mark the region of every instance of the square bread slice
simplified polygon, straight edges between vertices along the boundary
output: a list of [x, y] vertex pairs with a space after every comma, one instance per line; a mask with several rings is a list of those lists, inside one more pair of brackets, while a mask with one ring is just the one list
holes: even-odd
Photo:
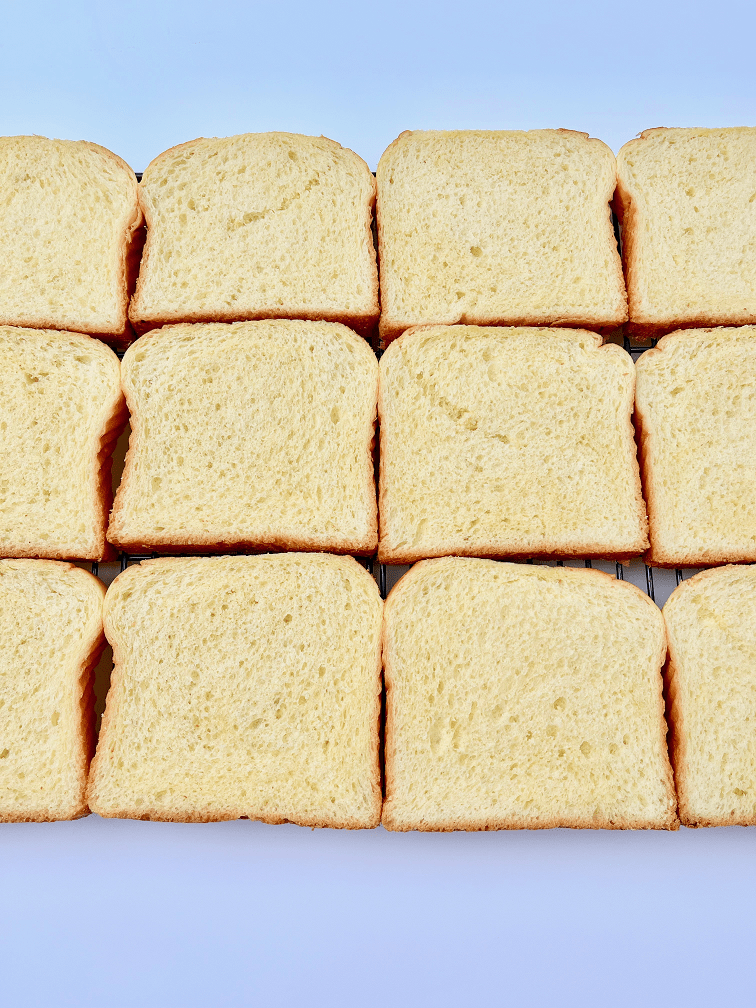
[[520, 565], [475, 559], [447, 558], [418, 563], [393, 589], [385, 606], [384, 671], [386, 686], [386, 794], [382, 822], [390, 830], [477, 830], [569, 827], [604, 829], [677, 829], [675, 794], [667, 751], [661, 669], [667, 650], [660, 610], [638, 588], [593, 570]]
[[648, 505], [651, 544], [646, 561], [657, 566], [697, 566], [756, 561], [756, 327], [680, 330], [661, 339], [656, 348], [643, 353], [637, 363], [636, 413], [645, 495]]
[[371, 228], [376, 183], [364, 160], [328, 138], [284, 133], [261, 133], [190, 141], [159, 155], [145, 170], [139, 191], [148, 231], [137, 287], [129, 313], [138, 333], [174, 322], [222, 322], [277, 317], [338, 321], [366, 334], [372, 330], [379, 315], [377, 266]]
[[118, 490], [108, 532], [109, 540], [127, 551], [176, 548], [203, 552], [294, 549], [371, 554], [377, 547], [377, 511], [372, 453], [377, 406], [378, 362], [367, 342], [342, 325], [323, 322], [273, 320], [230, 324], [191, 324], [170, 326], [142, 337], [127, 351], [122, 362], [122, 381], [131, 413], [132, 432], [123, 479]]
[[97, 335], [110, 342], [121, 343], [133, 334], [127, 319], [129, 293], [136, 276], [143, 238], [143, 217], [138, 205], [136, 176], [131, 168], [118, 156], [98, 145], [84, 141], [54, 140], [39, 136], [0, 137], [0, 189], [3, 194], [0, 221], [0, 324], [67, 330]]
[[672, 756], [682, 824], [689, 826], [756, 825], [756, 615], [756, 566], [727, 566], [701, 572], [678, 586], [663, 608], [669, 643], [667, 678]]
[[623, 275], [609, 208], [616, 186], [616, 161], [608, 146], [577, 131], [548, 129], [527, 131], [412, 131], [401, 134], [383, 154], [377, 169], [378, 194], [377, 215], [381, 281], [380, 335], [386, 343], [417, 324], [566, 325], [611, 330], [627, 319]]
[[622, 221], [622, 237], [629, 306], [629, 331], [652, 336], [677, 329], [714, 325], [742, 325], [756, 321], [756, 127], [719, 129], [663, 128], [648, 130], [622, 147], [618, 155], [617, 209]]
[[529, 557], [536, 556], [597, 556], [625, 558], [642, 553], [648, 543], [632, 423], [634, 367], [631, 357], [615, 344], [601, 345], [601, 337], [583, 330], [456, 326], [411, 329], [387, 349], [380, 362], [380, 560], [386, 563], [407, 563], [427, 557], [453, 555]]
[[111, 453], [127, 415], [120, 384], [118, 357], [106, 344], [83, 334], [0, 326], [0, 556], [103, 560], [113, 555], [104, 538], [111, 497]]
[[379, 768], [380, 664], [382, 604], [374, 579], [353, 558], [307, 554], [152, 560], [129, 568], [109, 587], [105, 605], [105, 630], [114, 652], [115, 667], [88, 791], [91, 810], [108, 817], [204, 822], [245, 817], [266, 822], [367, 829], [378, 825], [382, 800]]
[[23, 560], [0, 560], [0, 767], [0, 822], [50, 821], [76, 819], [88, 813], [85, 794], [89, 764], [94, 750], [94, 697], [91, 678], [103, 646], [102, 613], [104, 585], [89, 573], [66, 562]]

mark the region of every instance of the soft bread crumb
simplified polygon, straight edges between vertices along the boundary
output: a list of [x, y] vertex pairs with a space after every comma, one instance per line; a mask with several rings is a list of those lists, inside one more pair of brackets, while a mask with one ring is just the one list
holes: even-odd
[[395, 586], [385, 606], [384, 663], [387, 694], [385, 827], [396, 830], [468, 830], [518, 828], [676, 828], [675, 797], [666, 745], [661, 669], [667, 649], [660, 610], [637, 588], [596, 571], [509, 564], [477, 559], [446, 558], [419, 563]]
[[618, 155], [617, 207], [622, 216], [623, 252], [626, 267], [630, 330], [654, 336], [683, 326], [751, 323], [756, 321], [756, 127], [715, 129], [662, 128], [649, 130], [623, 146]]
[[215, 821], [246, 817], [272, 823], [288, 821], [311, 826], [366, 828], [378, 825], [381, 803], [378, 746], [380, 699], [380, 636], [383, 605], [374, 580], [354, 559], [320, 554], [281, 554], [252, 557], [153, 560], [128, 569], [111, 584], [105, 604], [105, 631], [113, 647], [115, 666], [89, 789], [90, 807], [103, 816], [181, 821]]
[[337, 323], [274, 320], [228, 324], [175, 325], [149, 334], [132, 345], [122, 361], [122, 379], [131, 412], [132, 432], [124, 476], [118, 492], [108, 532], [108, 539], [125, 549], [200, 545], [206, 551], [259, 547], [373, 553], [377, 545], [377, 512], [372, 451], [377, 407], [378, 364], [375, 355], [363, 338]]
[[457, 326], [410, 329], [382, 356], [379, 402], [381, 438], [380, 509], [380, 557], [382, 562], [405, 563], [425, 557], [445, 555], [508, 556], [559, 555], [630, 556], [642, 553], [648, 542], [631, 418], [634, 392], [634, 365], [628, 353], [583, 330]]
[[756, 649], [756, 566], [729, 566], [703, 572], [684, 582], [673, 592], [663, 609], [669, 640], [668, 690], [672, 736], [672, 756], [683, 825], [691, 826], [756, 825]]
[[0, 326], [0, 555], [102, 560], [106, 556], [105, 529], [111, 497], [110, 460], [113, 445], [125, 420], [125, 406], [120, 386], [119, 362], [114, 352], [100, 341], [81, 334]]
[[656, 348], [642, 354], [637, 365], [636, 403], [646, 496], [648, 502], [651, 547], [646, 559], [661, 566], [691, 566], [756, 560], [756, 390], [753, 379], [756, 369], [756, 327], [684, 330], [661, 338]]
[[378, 281], [371, 226], [376, 183], [363, 159], [331, 140], [285, 133], [262, 133], [190, 141], [163, 153], [146, 168], [139, 191], [149, 232], [130, 315], [139, 333], [173, 321], [229, 321], [270, 317], [321, 319], [343, 322], [363, 332], [371, 329], [378, 317]]
[[94, 713], [91, 674], [102, 647], [102, 605], [105, 587], [92, 575], [66, 562], [23, 560], [0, 560], [0, 687], [0, 822], [71, 820], [86, 814], [85, 790], [89, 761], [93, 751]]
[[4, 193], [0, 217], [0, 324], [78, 331], [117, 341], [130, 333], [127, 314], [132, 253], [138, 255], [138, 235], [142, 224], [135, 174], [124, 161], [106, 149], [85, 141], [53, 140], [38, 136], [0, 137], [0, 190]]
[[602, 142], [569, 130], [535, 130], [531, 131], [407, 131], [389, 146], [378, 164], [378, 226], [381, 279], [381, 336], [386, 343], [415, 324], [571, 324], [590, 328], [615, 327], [627, 318], [623, 277], [608, 205], [617, 184], [614, 153]]

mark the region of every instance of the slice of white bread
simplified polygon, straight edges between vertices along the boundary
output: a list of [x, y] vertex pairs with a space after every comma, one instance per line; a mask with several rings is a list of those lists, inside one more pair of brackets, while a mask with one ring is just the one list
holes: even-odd
[[153, 560], [129, 568], [112, 583], [105, 602], [105, 632], [113, 647], [115, 667], [88, 791], [91, 810], [108, 817], [204, 822], [246, 817], [264, 822], [369, 829], [379, 824], [381, 802], [379, 759], [380, 671], [382, 604], [374, 579], [352, 558], [320, 554], [280, 554], [276, 555]]
[[612, 329], [627, 319], [624, 283], [609, 207], [616, 185], [615, 155], [604, 143], [580, 132], [547, 129], [527, 131], [415, 131], [402, 133], [383, 154], [377, 170], [378, 194], [377, 214], [381, 281], [380, 335], [386, 343], [416, 324], [567, 325]]
[[132, 432], [123, 480], [118, 491], [108, 532], [109, 540], [126, 550], [177, 547], [212, 552], [227, 550], [298, 549], [371, 554], [377, 546], [377, 517], [372, 450], [377, 406], [378, 362], [367, 342], [342, 325], [325, 322], [273, 320], [256, 322], [174, 325], [148, 334], [132, 345], [122, 360], [122, 381], [131, 413]]
[[147, 242], [130, 315], [138, 333], [172, 322], [230, 321], [278, 317], [339, 321], [365, 334], [373, 328], [379, 314], [377, 270], [371, 228], [376, 183], [363, 159], [328, 138], [284, 133], [263, 133], [191, 141], [160, 154], [145, 170], [139, 192], [148, 228]]
[[601, 338], [584, 330], [441, 326], [412, 329], [391, 345], [381, 359], [379, 402], [381, 441], [379, 557], [383, 563], [403, 563], [441, 555], [506, 556], [601, 556], [623, 558], [642, 553], [648, 543], [632, 423], [634, 367], [631, 357], [615, 344], [601, 346]]
[[713, 129], [664, 128], [648, 130], [622, 147], [618, 155], [618, 185], [616, 203], [622, 222], [622, 237], [629, 306], [629, 330], [651, 336], [679, 328], [721, 324], [740, 325], [756, 321], [756, 127]]
[[680, 330], [661, 339], [656, 348], [643, 353], [637, 363], [636, 413], [645, 495], [648, 505], [651, 547], [646, 560], [658, 566], [696, 566], [756, 560], [756, 327]]
[[663, 608], [669, 643], [669, 660], [666, 674], [671, 736], [671, 751], [682, 823], [687, 826], [756, 825], [756, 620], [756, 566], [729, 566], [704, 571], [679, 585]]
[[661, 669], [666, 653], [664, 625], [658, 608], [638, 588], [597, 571], [510, 564], [476, 559], [448, 558], [418, 563], [392, 590], [384, 610], [384, 671], [387, 693], [386, 732], [386, 794], [382, 824], [392, 830], [468, 830], [573, 827], [577, 828], [676, 829], [675, 796], [667, 751]]
[[119, 360], [106, 344], [83, 334], [0, 326], [0, 556], [103, 560], [109, 555], [105, 532], [111, 499], [111, 452], [127, 416], [119, 379]]
[[0, 190], [3, 194], [0, 217], [0, 324], [77, 331], [97, 335], [111, 342], [121, 342], [131, 334], [127, 313], [130, 288], [137, 271], [143, 232], [134, 171], [119, 157], [102, 147], [85, 141], [54, 140], [38, 136], [0, 137]]
[[23, 560], [0, 560], [0, 788], [0, 822], [67, 820], [88, 814], [85, 793], [89, 764], [94, 748], [94, 699], [91, 677], [104, 643], [102, 627], [103, 584], [89, 573], [66, 562]]

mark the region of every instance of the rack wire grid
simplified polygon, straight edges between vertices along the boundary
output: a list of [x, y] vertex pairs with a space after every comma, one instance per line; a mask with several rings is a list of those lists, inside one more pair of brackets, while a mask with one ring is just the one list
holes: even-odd
[[[629, 580], [643, 590], [656, 604], [662, 604], [674, 588], [682, 582], [686, 576], [691, 576], [702, 568], [682, 568], [672, 571], [651, 568], [638, 559], [625, 564], [591, 559], [545, 561], [538, 559], [525, 561], [531, 564], [535, 563], [553, 566], [576, 566], [595, 567], [611, 574], [619, 580]], [[94, 575], [108, 583], [130, 564], [167, 555], [167, 553], [120, 553], [116, 562], [81, 564], [89, 567]], [[389, 566], [377, 563], [377, 557], [359, 558], [366, 568], [377, 580], [381, 596], [384, 600], [391, 588], [409, 568], [401, 565]], [[632, 344], [628, 336], [623, 335], [623, 346], [635, 361], [645, 351], [656, 345], [655, 339], [642, 344]], [[612, 218], [618, 249], [621, 255], [621, 229], [617, 217], [613, 213]], [[373, 220], [373, 236], [377, 248], [377, 237]], [[142, 180], [142, 172], [136, 174], [138, 182]], [[182, 556], [181, 552], [174, 552], [172, 556]], [[382, 351], [377, 349], [376, 353], [379, 358]], [[123, 351], [118, 351], [119, 358], [123, 356]], [[203, 556], [218, 556], [208, 553]], [[126, 448], [122, 444], [121, 451]]]

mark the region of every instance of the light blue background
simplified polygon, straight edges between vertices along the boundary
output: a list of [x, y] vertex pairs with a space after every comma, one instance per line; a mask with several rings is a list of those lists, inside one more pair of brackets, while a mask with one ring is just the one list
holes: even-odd
[[[316, 831], [243, 822], [202, 826], [106, 821], [92, 817], [75, 823], [0, 825], [0, 1004], [20, 1008], [177, 1008], [260, 1005], [397, 1006], [652, 1006], [753, 1004], [756, 829], [728, 829], [655, 833], [555, 832], [433, 835]], [[359, 152], [374, 169], [381, 152], [404, 128], [569, 128], [588, 131], [616, 148], [642, 129], [660, 125], [754, 125], [753, 8], [751, 3], [690, 4], [526, 3], [516, 7], [483, 2], [239, 4], [222, 0], [135, 3], [7, 3], [1, 16], [0, 133], [33, 133], [100, 142], [141, 170], [161, 150], [194, 137], [276, 129], [327, 135]]]

